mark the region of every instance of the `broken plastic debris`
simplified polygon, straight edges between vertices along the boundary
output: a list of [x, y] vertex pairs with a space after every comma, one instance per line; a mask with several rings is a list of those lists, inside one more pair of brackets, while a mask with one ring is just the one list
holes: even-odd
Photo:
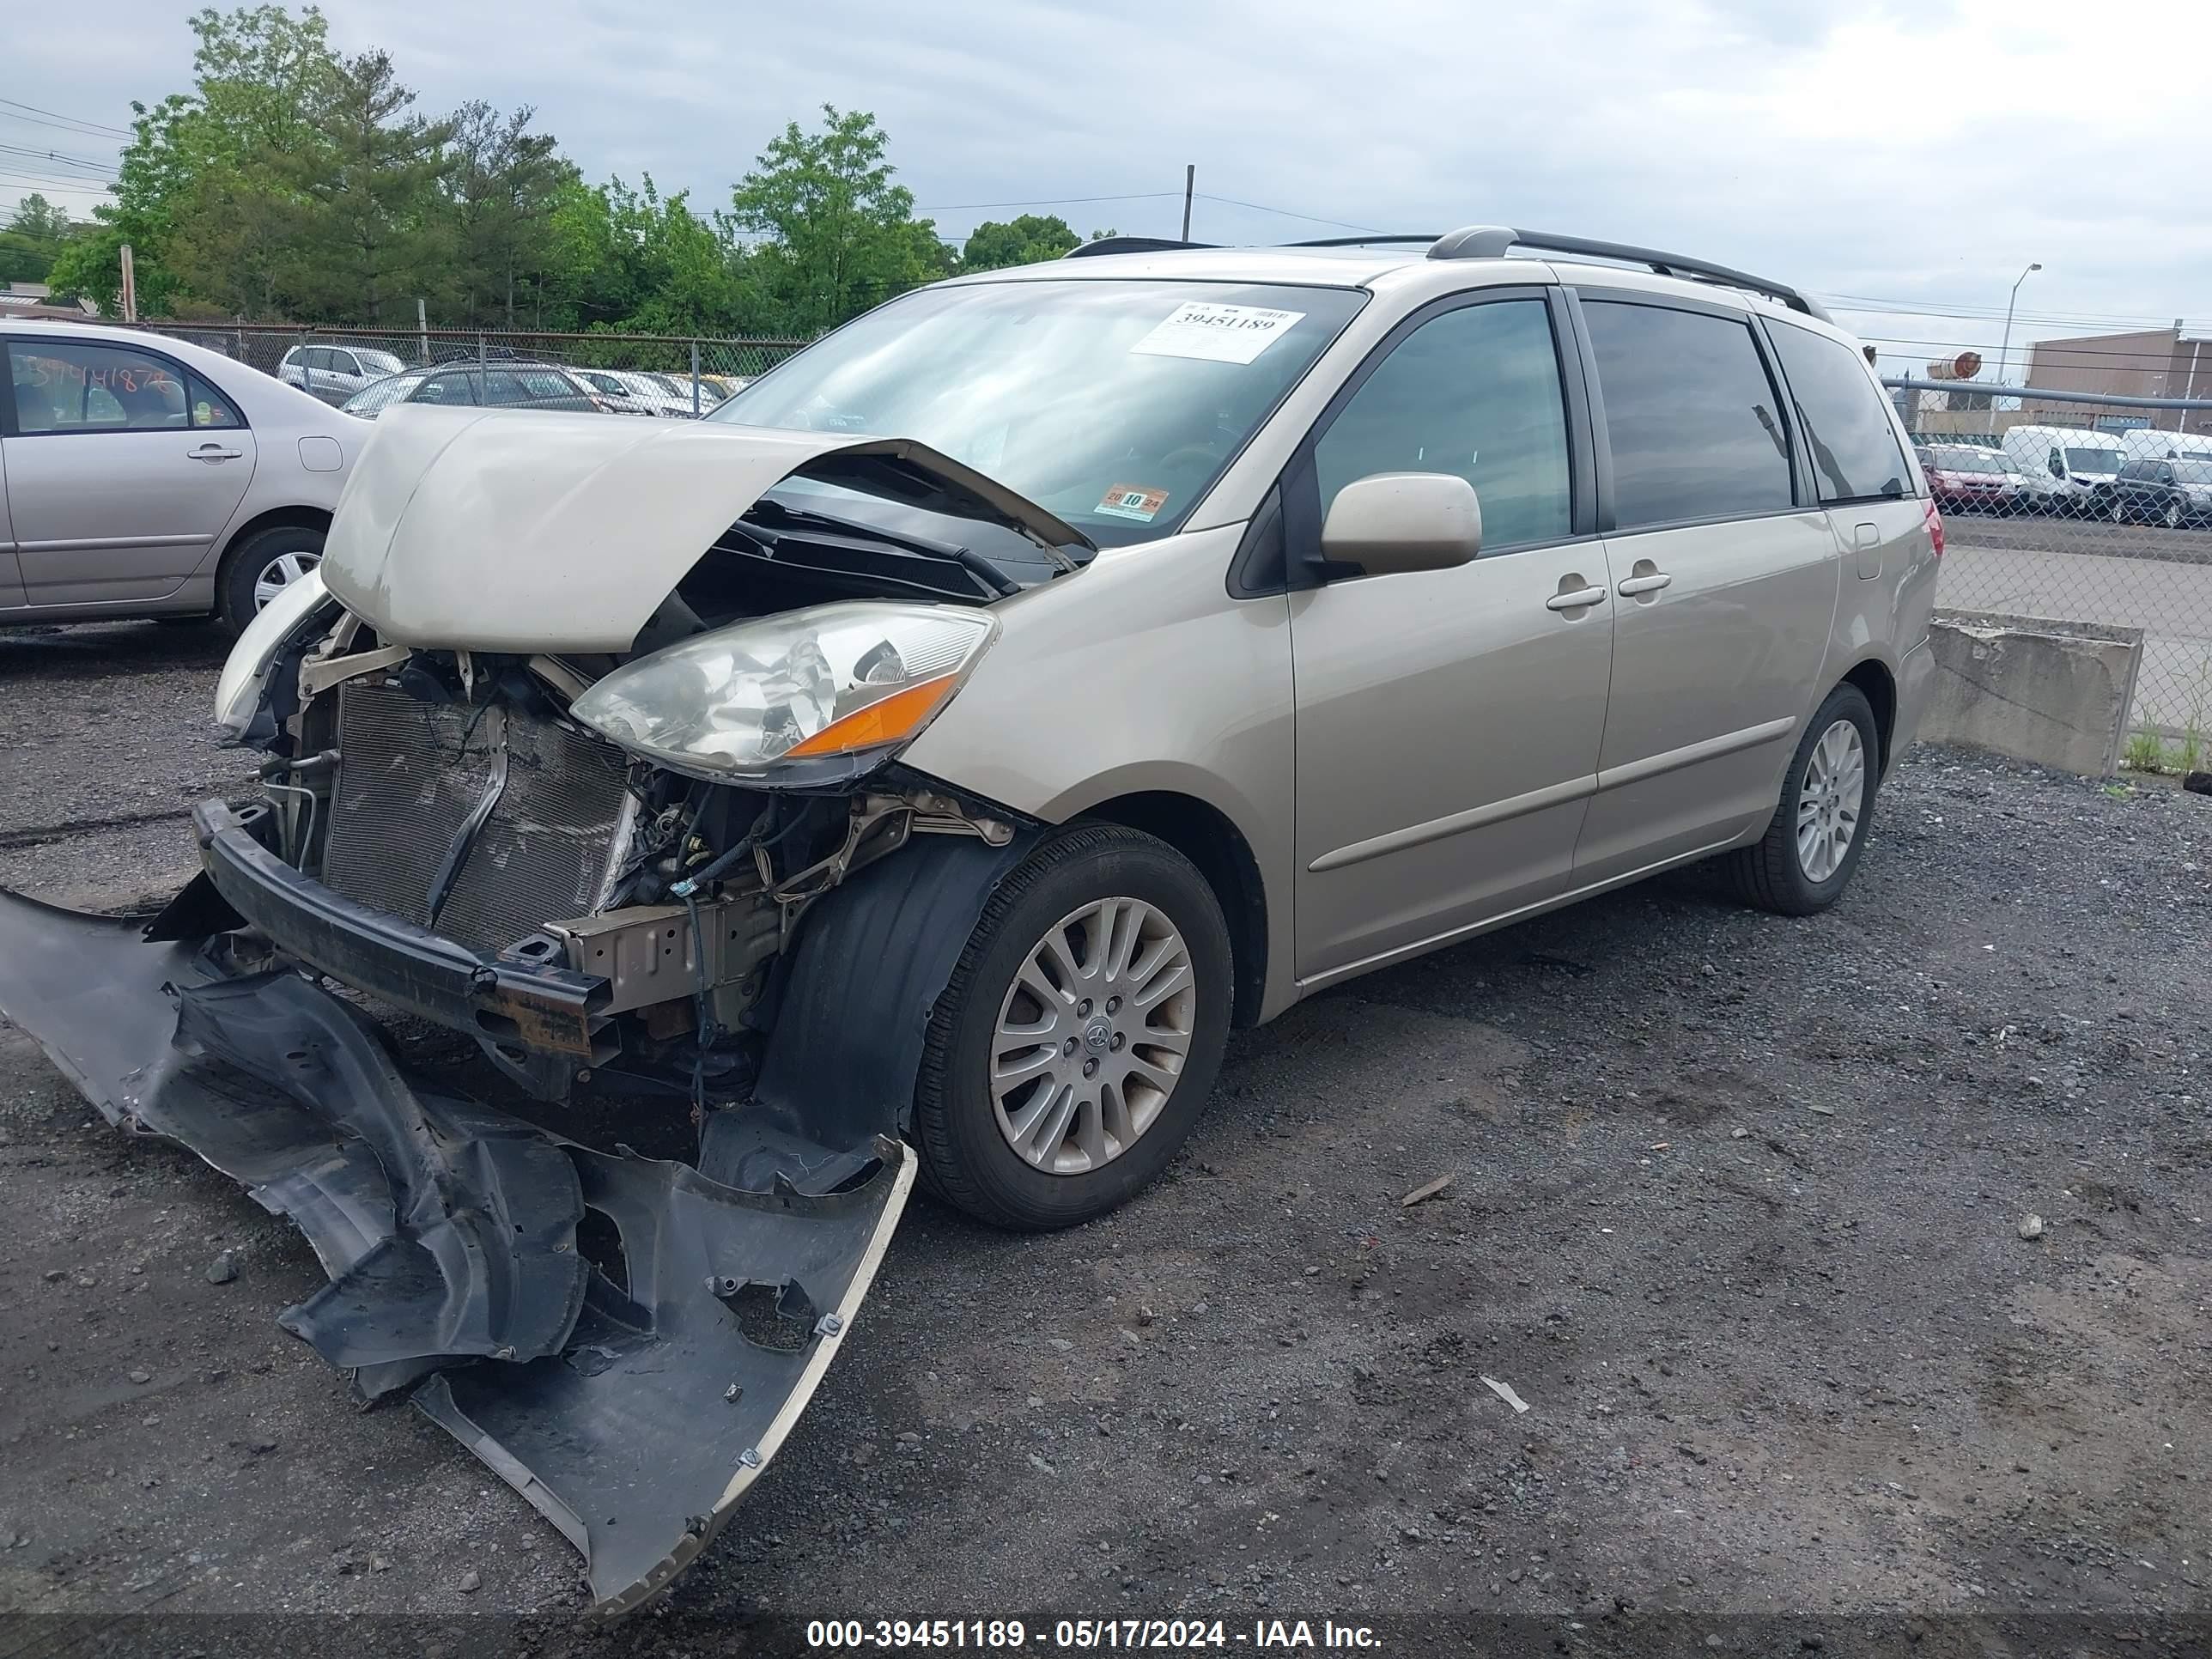
[[1510, 1385], [1486, 1375], [1480, 1376], [1480, 1381], [1514, 1410], [1516, 1414], [1527, 1413], [1530, 1408]]
[[1449, 1187], [1455, 1177], [1451, 1173], [1446, 1173], [1420, 1185], [1401, 1198], [1401, 1207], [1409, 1207], [1438, 1195]]

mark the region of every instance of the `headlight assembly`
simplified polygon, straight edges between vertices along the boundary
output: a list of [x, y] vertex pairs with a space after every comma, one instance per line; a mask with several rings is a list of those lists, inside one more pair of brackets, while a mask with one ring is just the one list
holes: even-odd
[[952, 606], [860, 602], [828, 605], [720, 628], [632, 662], [601, 679], [572, 704], [571, 714], [633, 755], [679, 773], [714, 781], [831, 783], [866, 772], [916, 735], [958, 689], [996, 630], [996, 621], [986, 611]]

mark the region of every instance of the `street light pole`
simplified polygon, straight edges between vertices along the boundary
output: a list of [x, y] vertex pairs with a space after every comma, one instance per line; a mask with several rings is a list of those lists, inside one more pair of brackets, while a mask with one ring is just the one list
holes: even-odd
[[[2008, 351], [2014, 311], [2019, 289], [2028, 275], [2042, 270], [2040, 263], [2031, 263], [2013, 285], [2008, 301], [1998, 368], [1998, 385], [2003, 385], [2008, 374]], [[1994, 392], [1990, 395], [1987, 433], [1995, 434], [1996, 396]]]

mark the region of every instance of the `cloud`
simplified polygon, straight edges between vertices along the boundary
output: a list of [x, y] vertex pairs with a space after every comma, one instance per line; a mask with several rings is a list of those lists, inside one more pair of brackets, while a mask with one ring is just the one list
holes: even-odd
[[[890, 132], [902, 177], [949, 235], [1021, 210], [963, 206], [1041, 198], [1127, 197], [1054, 208], [1079, 228], [1175, 233], [1185, 161], [1199, 167], [1194, 235], [1213, 240], [1280, 240], [1348, 225], [1422, 232], [1468, 222], [1508, 222], [1682, 248], [1825, 292], [2001, 312], [2011, 281], [2031, 259], [2046, 267], [2022, 293], [2028, 336], [2081, 331], [2059, 317], [2172, 318], [2212, 277], [2212, 231], [2195, 210], [2202, 159], [2212, 153], [2212, 104], [2156, 65], [2203, 63], [2212, 43], [2212, 9], [2199, 0], [2128, 0], [2124, 19], [2068, 0], [1556, 0], [1543, 7], [1427, 0], [1133, 0], [1112, 7], [976, 0], [851, 0], [836, 8], [526, 0], [334, 0], [326, 9], [343, 46], [385, 46], [434, 110], [476, 96], [532, 106], [590, 176], [644, 174], [714, 206], [771, 135], [826, 102], [873, 111]], [[46, 22], [10, 43], [20, 98], [101, 122], [187, 81], [191, 43], [178, 8], [153, 0], [109, 0], [97, 23]], [[1994, 319], [1850, 317], [1869, 335], [1993, 342]]]

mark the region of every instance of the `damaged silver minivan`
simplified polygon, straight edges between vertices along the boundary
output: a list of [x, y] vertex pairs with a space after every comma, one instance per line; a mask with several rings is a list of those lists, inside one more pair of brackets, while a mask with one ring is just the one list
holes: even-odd
[[[915, 1180], [996, 1225], [1060, 1227], [1101, 1214], [1156, 1176], [1192, 1130], [1229, 1034], [1334, 982], [1688, 860], [1718, 855], [1748, 899], [1800, 915], [1833, 902], [1863, 854], [1878, 781], [1911, 735], [1931, 675], [1925, 637], [1942, 527], [1889, 406], [1855, 345], [1795, 291], [1707, 263], [1612, 245], [1476, 227], [1419, 245], [1222, 250], [1122, 241], [920, 291], [863, 316], [689, 424], [410, 406], [381, 422], [346, 489], [319, 567], [250, 626], [220, 680], [217, 720], [266, 757], [257, 795], [196, 810], [204, 872], [160, 915], [123, 921], [0, 901], [0, 1000], [113, 1121], [183, 1140], [307, 1232], [332, 1282], [283, 1319], [372, 1396], [405, 1390], [577, 1543], [605, 1608], [633, 1607], [692, 1559], [789, 1430], [850, 1322]], [[696, 1155], [671, 1161], [586, 1146], [401, 1069], [368, 1013], [380, 1006], [465, 1034], [529, 1096], [609, 1093], [643, 1121], [696, 1124]]]

